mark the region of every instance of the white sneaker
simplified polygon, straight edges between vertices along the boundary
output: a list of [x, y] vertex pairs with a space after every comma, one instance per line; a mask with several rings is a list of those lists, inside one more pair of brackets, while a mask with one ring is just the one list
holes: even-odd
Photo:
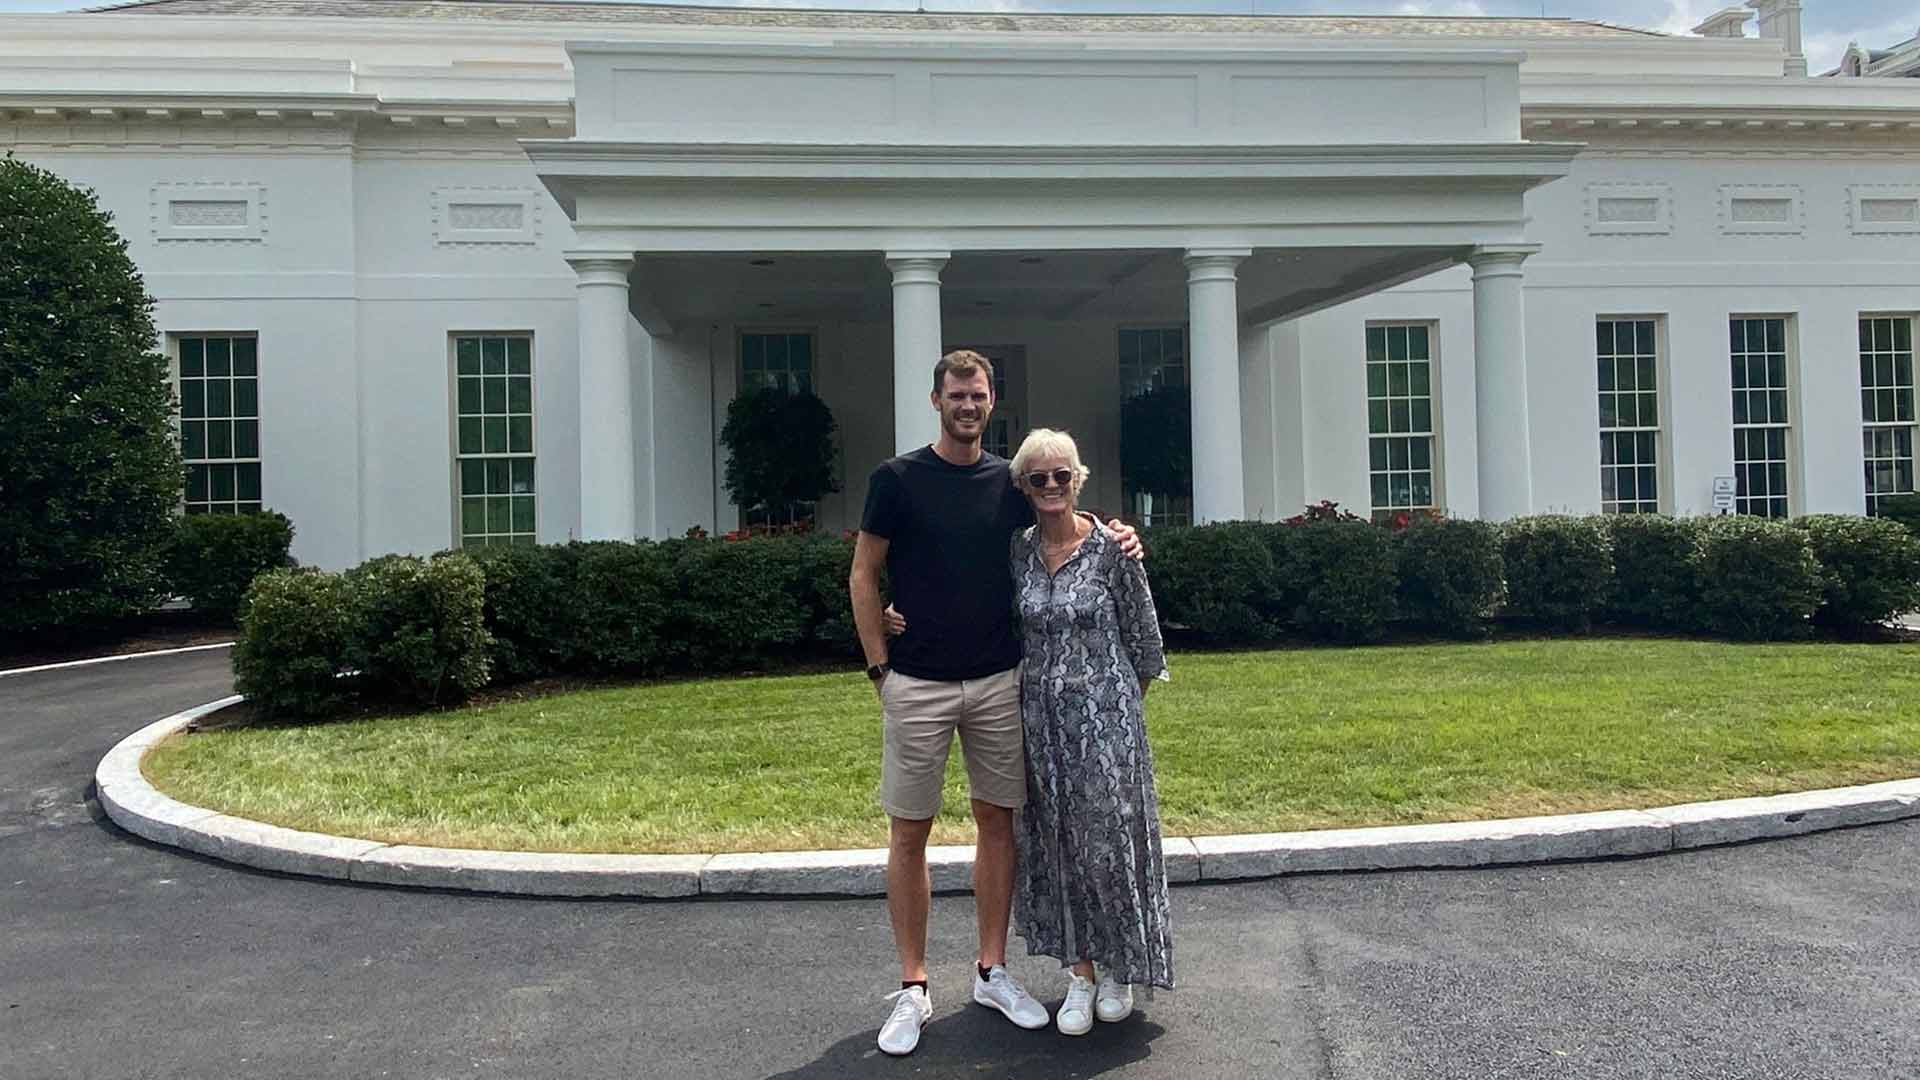
[[1102, 975], [1099, 980], [1095, 996], [1095, 1015], [1100, 1022], [1114, 1023], [1127, 1019], [1133, 1008], [1133, 989], [1130, 985], [1117, 982], [1109, 975]]
[[917, 1047], [923, 1025], [930, 1020], [932, 1013], [929, 997], [924, 989], [914, 985], [885, 996], [894, 1003], [892, 1011], [880, 1030], [877, 1043], [880, 1050], [891, 1055], [904, 1055], [910, 1053]]
[[1033, 1030], [1045, 1027], [1049, 1019], [1045, 1007], [1035, 999], [1000, 965], [993, 965], [986, 979], [981, 979], [976, 969], [972, 998], [976, 1003], [996, 1009], [1022, 1029]]
[[1083, 1035], [1092, 1028], [1094, 1021], [1093, 1000], [1096, 988], [1094, 982], [1079, 975], [1070, 973], [1071, 981], [1064, 1001], [1056, 1017], [1056, 1026], [1062, 1034], [1073, 1036]]

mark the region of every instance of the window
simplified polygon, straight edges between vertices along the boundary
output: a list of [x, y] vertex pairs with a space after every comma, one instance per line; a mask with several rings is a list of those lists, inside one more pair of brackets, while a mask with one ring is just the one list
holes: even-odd
[[1659, 511], [1659, 407], [1656, 321], [1649, 319], [1599, 319], [1596, 325], [1601, 501], [1605, 513], [1654, 513]]
[[741, 386], [742, 392], [758, 387], [780, 389], [790, 393], [812, 391], [813, 334], [806, 332], [753, 332], [740, 334]]
[[[1122, 479], [1124, 512], [1144, 526], [1192, 524], [1191, 467], [1191, 407], [1186, 326], [1120, 328], [1118, 342], [1118, 358], [1122, 391]], [[1175, 440], [1183, 440], [1190, 449], [1180, 457], [1185, 470], [1177, 475], [1168, 455], [1148, 453], [1144, 462], [1126, 451], [1130, 437], [1135, 448], [1163, 446]]]
[[1914, 491], [1914, 444], [1915, 420], [1913, 361], [1913, 317], [1864, 317], [1859, 320], [1860, 377], [1866, 504], [1867, 514], [1877, 514], [1882, 497]]
[[465, 546], [531, 546], [536, 542], [535, 468], [530, 336], [522, 334], [462, 334], [453, 336], [456, 379], [456, 480], [460, 545]]
[[1789, 513], [1789, 386], [1785, 318], [1736, 318], [1730, 319], [1730, 349], [1733, 416], [1734, 466], [1737, 485], [1735, 507], [1738, 513], [1785, 518]]
[[180, 402], [179, 427], [182, 455], [187, 470], [184, 509], [187, 514], [257, 512], [262, 508], [258, 389], [257, 338], [251, 334], [189, 334], [174, 337]]
[[1381, 324], [1366, 327], [1366, 373], [1372, 515], [1378, 520], [1402, 511], [1429, 510], [1436, 508], [1435, 447], [1432, 392], [1432, 327], [1427, 324]]

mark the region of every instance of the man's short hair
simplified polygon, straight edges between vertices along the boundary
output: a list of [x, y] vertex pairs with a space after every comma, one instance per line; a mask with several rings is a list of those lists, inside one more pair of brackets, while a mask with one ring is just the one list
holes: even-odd
[[993, 369], [990, 359], [979, 353], [965, 348], [944, 354], [933, 368], [933, 393], [938, 396], [944, 390], [944, 378], [950, 372], [961, 378], [968, 378], [977, 371], [985, 375], [991, 387], [993, 376]]

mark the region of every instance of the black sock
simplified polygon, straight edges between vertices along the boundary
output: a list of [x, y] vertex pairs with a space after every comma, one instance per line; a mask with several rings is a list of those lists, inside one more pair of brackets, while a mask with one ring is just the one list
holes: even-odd
[[923, 992], [927, 992], [929, 988], [927, 980], [913, 980], [909, 981], [902, 981], [900, 989], [904, 990], [916, 987], [920, 988]]
[[985, 981], [989, 979], [991, 970], [989, 967], [976, 964], [980, 980]]

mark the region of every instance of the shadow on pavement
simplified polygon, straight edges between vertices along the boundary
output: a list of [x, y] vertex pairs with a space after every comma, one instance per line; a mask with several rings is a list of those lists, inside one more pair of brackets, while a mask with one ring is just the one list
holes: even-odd
[[878, 1027], [839, 1040], [808, 1065], [770, 1076], [767, 1080], [835, 1080], [864, 1077], [900, 1077], [905, 1069], [914, 1075], [990, 1077], [1056, 1075], [1092, 1078], [1151, 1057], [1152, 1045], [1166, 1030], [1138, 1014], [1116, 1025], [1100, 1024], [1083, 1037], [1061, 1036], [1052, 1026], [1031, 1032], [1012, 1027], [999, 1014], [971, 1007], [960, 1013], [935, 1019], [924, 1028], [918, 1050], [903, 1059], [881, 1054], [875, 1043]]

